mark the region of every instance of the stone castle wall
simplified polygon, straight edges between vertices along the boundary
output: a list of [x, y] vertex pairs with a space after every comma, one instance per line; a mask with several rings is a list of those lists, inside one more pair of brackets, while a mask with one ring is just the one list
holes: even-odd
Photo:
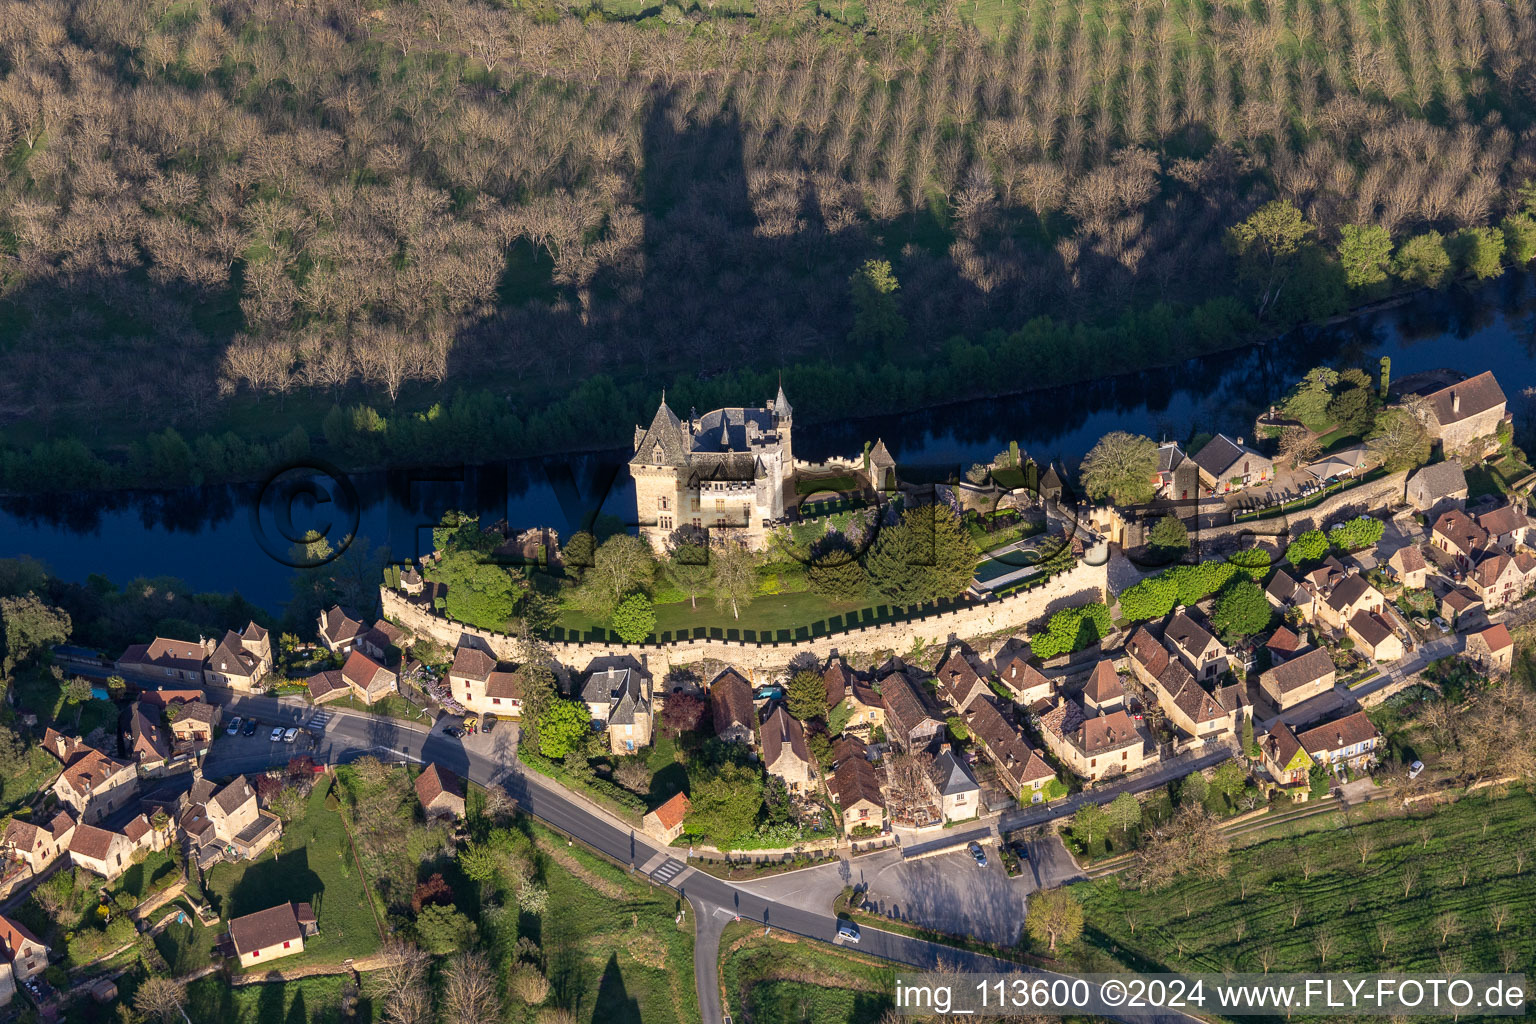
[[1278, 544], [1282, 547], [1297, 535], [1312, 529], [1324, 529], [1331, 524], [1364, 513], [1393, 507], [1404, 500], [1408, 472], [1403, 471], [1347, 489], [1329, 497], [1315, 506], [1286, 515], [1199, 529], [1199, 539], [1203, 553], [1209, 556], [1252, 545], [1256, 541]]
[[[1005, 631], [1018, 631], [1062, 608], [1107, 599], [1109, 563], [1080, 564], [1039, 586], [1004, 597], [896, 622], [865, 626], [800, 641], [759, 643], [707, 638], [658, 643], [550, 642], [551, 654], [565, 666], [579, 669], [596, 657], [631, 655], [641, 659], [658, 679], [679, 666], [715, 661], [769, 676], [786, 668], [792, 659], [806, 654], [821, 661], [836, 651], [856, 665], [870, 661], [876, 652], [906, 653], [916, 645], [941, 645], [953, 639], [969, 639]], [[500, 657], [510, 660], [515, 655], [511, 636], [456, 623], [406, 599], [403, 593], [381, 586], [381, 614], [414, 632], [455, 648], [462, 633], [480, 637]]]

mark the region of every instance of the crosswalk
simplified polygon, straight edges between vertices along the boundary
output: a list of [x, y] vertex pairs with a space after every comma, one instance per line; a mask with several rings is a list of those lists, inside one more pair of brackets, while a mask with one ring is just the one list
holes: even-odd
[[313, 730], [323, 730], [326, 724], [332, 718], [332, 712], [325, 709], [321, 709], [316, 711], [308, 721], [306, 728]]
[[674, 858], [669, 858], [651, 873], [651, 877], [661, 885], [668, 885], [680, 874], [686, 869], [686, 864]]

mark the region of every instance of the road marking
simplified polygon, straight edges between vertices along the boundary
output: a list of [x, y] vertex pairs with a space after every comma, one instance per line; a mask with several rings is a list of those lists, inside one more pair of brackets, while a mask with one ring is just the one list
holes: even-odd
[[333, 714], [328, 710], [317, 710], [311, 717], [308, 722], [306, 727], [310, 729], [323, 729], [331, 718]]
[[666, 861], [659, 867], [651, 873], [651, 877], [662, 885], [667, 885], [686, 869], [686, 864], [673, 858]]

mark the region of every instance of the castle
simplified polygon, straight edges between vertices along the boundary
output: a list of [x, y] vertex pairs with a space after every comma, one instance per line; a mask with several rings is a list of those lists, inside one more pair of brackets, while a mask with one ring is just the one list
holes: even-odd
[[684, 422], [668, 407], [664, 397], [648, 429], [636, 426], [630, 471], [635, 487], [638, 530], [659, 553], [665, 551], [667, 539], [678, 527], [706, 529], [712, 543], [735, 541], [755, 550], [764, 544], [774, 520], [784, 517], [786, 489], [793, 486], [794, 462], [791, 445], [792, 410], [781, 385], [775, 398], [762, 408], [730, 408], [713, 410], [700, 416], [694, 410]]

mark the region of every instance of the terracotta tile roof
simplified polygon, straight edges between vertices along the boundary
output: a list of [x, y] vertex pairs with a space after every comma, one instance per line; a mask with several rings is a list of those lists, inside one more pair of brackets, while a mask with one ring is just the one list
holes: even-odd
[[861, 680], [855, 680], [851, 687], [849, 696], [858, 703], [867, 707], [876, 708], [883, 708], [880, 694], [869, 684]]
[[197, 700], [182, 703], [174, 724], [184, 722], [197, 722], [212, 726], [218, 723], [220, 712], [217, 707], [205, 701]]
[[761, 736], [764, 766], [771, 771], [780, 760], [786, 749], [803, 763], [811, 764], [811, 757], [806, 743], [803, 725], [788, 714], [783, 706], [778, 706], [761, 727]]
[[1315, 648], [1303, 654], [1274, 666], [1264, 672], [1261, 676], [1273, 679], [1281, 693], [1288, 693], [1324, 678], [1336, 670], [1332, 660], [1326, 651]]
[[1110, 713], [1086, 719], [1082, 722], [1079, 744], [1087, 755], [1097, 755], [1142, 743], [1141, 737], [1128, 713], [1122, 709]]
[[935, 674], [940, 697], [948, 703], [959, 707], [972, 698], [977, 687], [986, 690], [985, 685], [965, 654], [962, 648], [955, 646], [939, 666]]
[[1102, 659], [1095, 665], [1083, 689], [1084, 698], [1098, 704], [1102, 704], [1123, 698], [1125, 691], [1112, 662], [1107, 659]]
[[1168, 651], [1152, 634], [1146, 627], [1142, 626], [1138, 628], [1127, 643], [1126, 648], [1131, 658], [1153, 677], [1159, 676], [1167, 665], [1170, 657]]
[[1054, 772], [1030, 743], [1016, 724], [1011, 722], [988, 700], [981, 700], [973, 704], [966, 717], [967, 725], [973, 736], [984, 745], [991, 756], [1021, 784], [1052, 776]]
[[687, 796], [682, 793], [678, 793], [652, 811], [663, 829], [669, 831], [681, 825], [687, 815], [691, 810], [691, 804]]
[[1496, 652], [1512, 646], [1512, 638], [1507, 627], [1504, 623], [1498, 623], [1478, 632], [1468, 635], [1468, 641], [1478, 639], [1487, 646], [1491, 652]]
[[485, 682], [497, 665], [496, 659], [486, 652], [476, 647], [466, 644], [461, 644], [456, 651], [454, 660], [450, 669], [450, 675], [481, 682]]
[[1326, 600], [1330, 607], [1338, 611], [1352, 607], [1368, 595], [1373, 588], [1362, 575], [1357, 574], [1345, 578], [1333, 587]]
[[8, 958], [13, 959], [28, 945], [46, 948], [43, 943], [21, 923], [7, 916], [0, 916], [0, 941]]
[[369, 689], [380, 673], [388, 673], [387, 669], [371, 658], [359, 651], [354, 649], [349, 655], [341, 671], [344, 680], [364, 690]]
[[1274, 631], [1266, 642], [1266, 646], [1275, 651], [1290, 653], [1299, 650], [1301, 644], [1300, 637], [1288, 627], [1280, 626]]
[[1314, 727], [1299, 734], [1297, 738], [1304, 749], [1314, 757], [1379, 737], [1380, 734], [1363, 709], [1336, 721]]
[[1451, 509], [1441, 514], [1434, 523], [1432, 529], [1433, 534], [1443, 538], [1452, 547], [1466, 556], [1488, 544], [1488, 534], [1460, 509]]
[[129, 821], [122, 829], [122, 833], [133, 845], [138, 845], [141, 839], [151, 831], [151, 826], [146, 816], [141, 813]]
[[723, 734], [733, 727], [744, 726], [750, 729], [753, 723], [753, 703], [750, 685], [735, 669], [726, 669], [710, 684], [709, 693], [712, 716], [716, 734]]
[[878, 776], [874, 766], [862, 757], [851, 757], [842, 761], [832, 775], [829, 787], [841, 807], [847, 809], [860, 800], [865, 800], [884, 808]]
[[320, 613], [323, 635], [333, 644], [339, 644], [354, 640], [364, 629], [363, 623], [348, 609], [337, 605]]
[[271, 947], [282, 942], [302, 939], [303, 935], [293, 903], [284, 903], [255, 913], [232, 919], [229, 923], [229, 934], [237, 953], [242, 954]]
[[330, 669], [311, 676], [305, 681], [312, 700], [320, 700], [338, 691], [344, 691], [349, 689], [340, 669]]
[[1474, 568], [1472, 572], [1472, 579], [1480, 587], [1487, 589], [1495, 586], [1499, 580], [1513, 564], [1513, 559], [1508, 555], [1502, 552], [1496, 552], [1482, 559]]
[[93, 789], [118, 773], [133, 768], [131, 764], [111, 758], [97, 750], [86, 747], [86, 752], [76, 757], [65, 769], [61, 777], [65, 783], [79, 795], [83, 797], [89, 795]]
[[488, 697], [494, 698], [522, 700], [521, 682], [522, 676], [515, 670], [498, 669], [490, 673], [486, 683], [486, 693]]
[[440, 796], [445, 793], [462, 799], [463, 795], [462, 785], [457, 775], [449, 770], [441, 768], [436, 763], [429, 763], [418, 776], [414, 784], [416, 793], [423, 807], [428, 807]]
[[1398, 549], [1389, 559], [1389, 564], [1400, 572], [1407, 573], [1427, 569], [1427, 563], [1422, 553], [1416, 545], [1409, 544]]
[[843, 734], [837, 738], [832, 747], [832, 762], [834, 766], [851, 757], [867, 758], [867, 745], [859, 738], [851, 734]]
[[1485, 372], [1424, 396], [1424, 400], [1437, 421], [1443, 426], [1459, 422], [1483, 412], [1504, 406], [1507, 400], [1491, 371]]
[[70, 851], [91, 860], [102, 861], [109, 855], [115, 839], [120, 838], [118, 833], [111, 832], [93, 825], [81, 824], [76, 829], [70, 844]]
[[1445, 605], [1458, 615], [1473, 607], [1483, 605], [1482, 599], [1473, 592], [1464, 587], [1457, 587], [1448, 592], [1442, 600]]

